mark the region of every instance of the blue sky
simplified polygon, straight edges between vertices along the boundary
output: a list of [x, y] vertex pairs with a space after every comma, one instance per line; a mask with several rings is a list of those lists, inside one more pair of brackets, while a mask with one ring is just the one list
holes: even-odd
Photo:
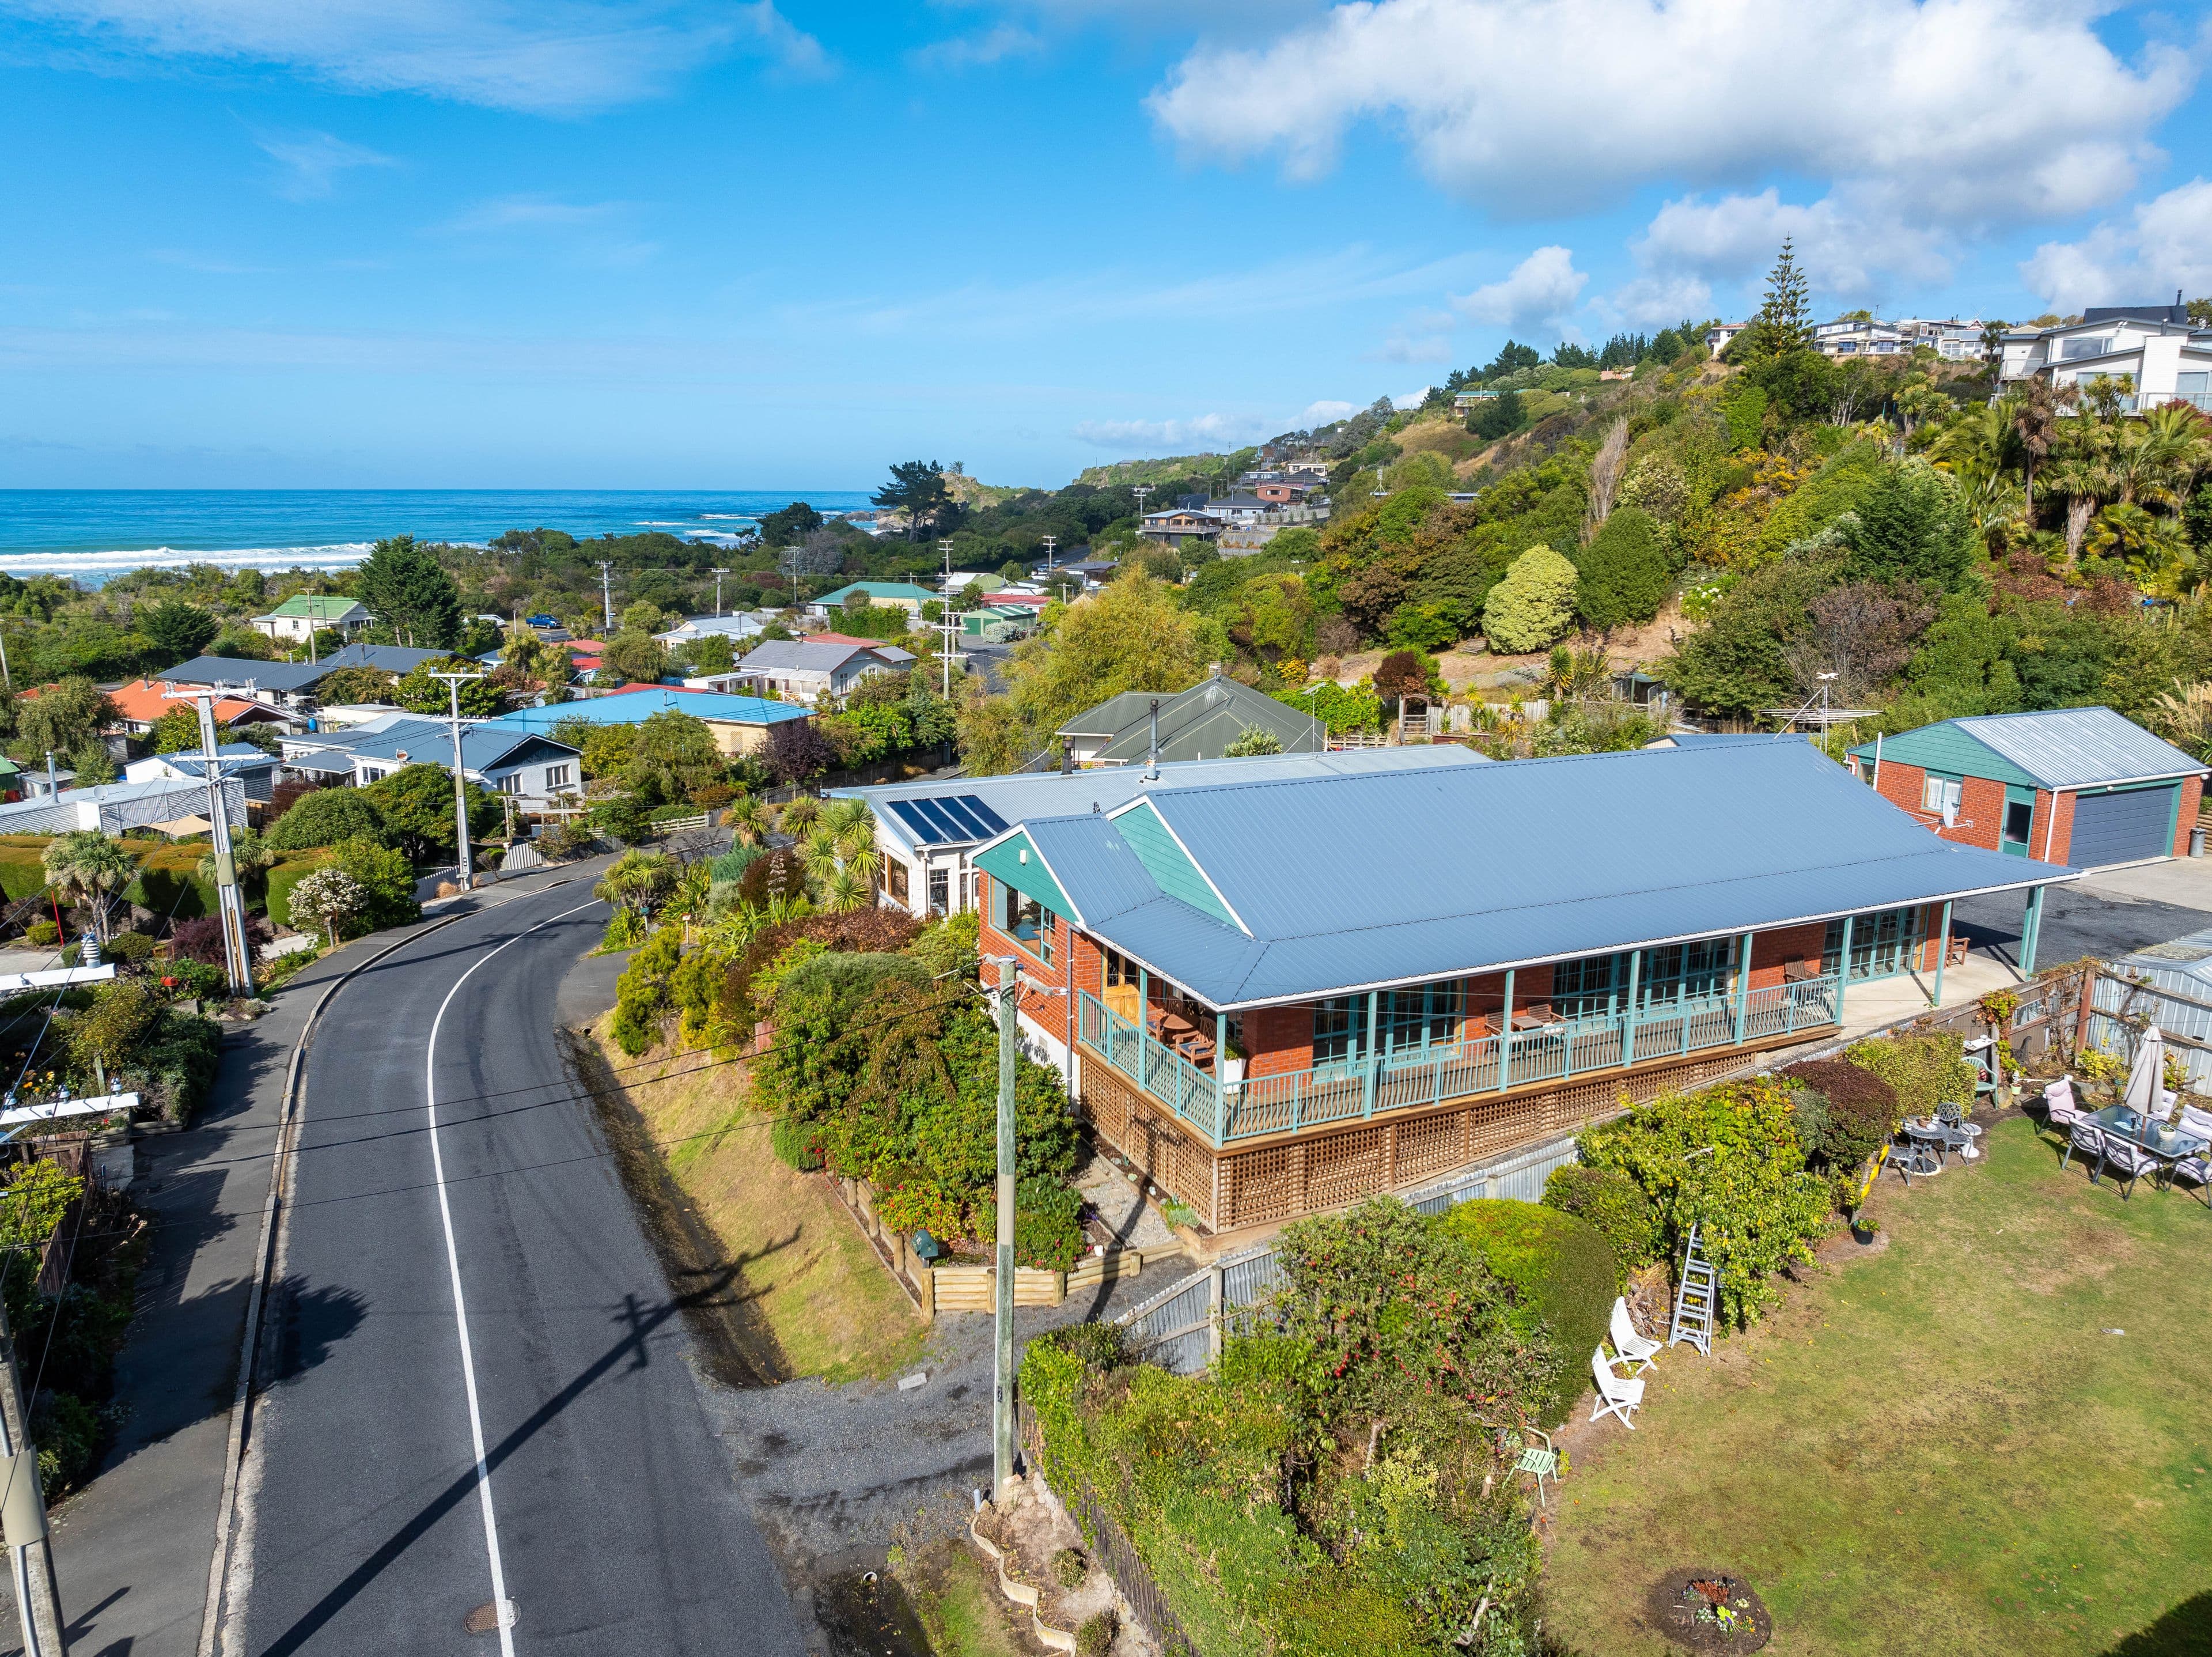
[[1338, 7], [1296, 0], [951, 0], [899, 7], [788, 0], [0, 0], [0, 142], [9, 159], [0, 280], [0, 487], [867, 487], [895, 458], [959, 460], [987, 479], [1053, 484], [1102, 460], [1238, 443], [1432, 381], [1516, 337], [1542, 344], [1747, 308], [1782, 234], [1796, 235], [1822, 308], [2020, 318], [2051, 308], [2212, 294], [2212, 143], [2202, 13], [2053, 0], [1393, 0]]

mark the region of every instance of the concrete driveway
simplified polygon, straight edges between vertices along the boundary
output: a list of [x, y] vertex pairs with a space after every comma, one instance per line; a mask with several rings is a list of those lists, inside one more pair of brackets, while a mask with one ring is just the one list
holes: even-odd
[[[2212, 927], [2212, 859], [2182, 858], [2108, 870], [2047, 889], [2037, 965], [2043, 969], [2088, 955], [2108, 960], [2142, 947]], [[1954, 928], [1969, 936], [1973, 951], [2016, 968], [2025, 901], [2024, 893], [1963, 900], [1954, 906]]]

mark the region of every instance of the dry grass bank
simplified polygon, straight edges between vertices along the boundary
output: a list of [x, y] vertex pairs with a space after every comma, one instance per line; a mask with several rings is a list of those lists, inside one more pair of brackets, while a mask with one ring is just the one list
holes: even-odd
[[909, 1301], [887, 1272], [823, 1179], [793, 1171], [769, 1148], [768, 1118], [748, 1109], [745, 1066], [719, 1064], [695, 1071], [706, 1056], [657, 1048], [641, 1063], [629, 1059], [593, 1032], [592, 1039], [617, 1075], [677, 1185], [727, 1260], [741, 1263], [747, 1307], [774, 1342], [785, 1377], [817, 1376], [833, 1381], [886, 1378], [914, 1362], [926, 1332]]

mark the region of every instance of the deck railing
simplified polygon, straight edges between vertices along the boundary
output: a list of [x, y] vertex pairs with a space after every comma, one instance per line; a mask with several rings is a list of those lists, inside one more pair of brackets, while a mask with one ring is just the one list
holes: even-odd
[[1380, 1057], [1375, 1063], [1358, 1062], [1252, 1077], [1226, 1085], [1087, 993], [1079, 992], [1079, 1039], [1218, 1146], [1262, 1135], [1296, 1131], [1555, 1080], [1834, 1025], [1838, 1021], [1838, 980], [1833, 974], [1751, 990], [1741, 1003], [1732, 995], [1647, 1004], [1633, 1013], [1561, 1020], [1511, 1033], [1510, 1056], [1496, 1033]]

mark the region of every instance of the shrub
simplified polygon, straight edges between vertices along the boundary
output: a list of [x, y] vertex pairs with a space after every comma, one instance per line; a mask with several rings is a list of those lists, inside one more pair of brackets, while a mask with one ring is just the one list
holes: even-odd
[[1572, 563], [1540, 543], [1529, 548], [1513, 562], [1503, 580], [1491, 591], [1484, 607], [1484, 631], [1493, 648], [1505, 653], [1534, 652], [1547, 648], [1567, 633], [1574, 618], [1577, 574]]
[[301, 882], [312, 874], [331, 865], [332, 854], [326, 849], [283, 856], [269, 870], [264, 881], [267, 918], [279, 928], [297, 928], [291, 911], [291, 896]]
[[1089, 1369], [1100, 1374], [1120, 1367], [1127, 1361], [1123, 1328], [1119, 1325], [1100, 1322], [1084, 1322], [1064, 1325], [1042, 1333], [1030, 1344], [1032, 1349], [1042, 1347], [1073, 1355]]
[[1904, 1113], [1896, 1089], [1873, 1069], [1844, 1058], [1808, 1061], [1788, 1067], [1781, 1073], [1785, 1079], [1809, 1090], [1825, 1101], [1824, 1122], [1819, 1139], [1807, 1145], [1837, 1177], [1847, 1179], [1896, 1131]]
[[1079, 1550], [1064, 1548], [1054, 1551], [1050, 1563], [1054, 1579], [1062, 1589], [1073, 1590], [1081, 1587], [1088, 1574], [1088, 1563]]
[[334, 942], [338, 929], [368, 906], [368, 895], [356, 880], [338, 868], [316, 869], [296, 882], [290, 893], [289, 911], [305, 929], [320, 929]]
[[764, 854], [764, 849], [757, 845], [742, 845], [711, 859], [709, 865], [712, 880], [715, 881], [736, 881], [741, 879], [746, 869]]
[[647, 813], [647, 822], [656, 825], [699, 816], [699, 811], [693, 804], [679, 802], [661, 806], [654, 808]]
[[590, 855], [598, 848], [599, 842], [589, 828], [581, 825], [562, 824], [540, 831], [534, 841], [542, 856], [550, 862], [559, 862]]
[[84, 1401], [65, 1392], [41, 1391], [33, 1407], [29, 1431], [39, 1449], [38, 1462], [42, 1492], [46, 1501], [52, 1502], [73, 1486], [90, 1467], [101, 1435], [98, 1414]]
[[595, 832], [627, 846], [635, 846], [651, 838], [652, 826], [647, 807], [637, 796], [622, 794], [591, 807], [585, 819]]
[[1899, 1036], [1855, 1044], [1843, 1056], [1852, 1064], [1881, 1078], [1893, 1089], [1901, 1117], [1929, 1117], [1945, 1102], [1970, 1106], [1974, 1097], [1975, 1069], [1964, 1057], [1960, 1040], [1954, 1036]]
[[671, 1006], [670, 980], [680, 959], [681, 929], [668, 926], [657, 932], [635, 956], [617, 981], [617, 1002], [606, 1030], [626, 1054], [635, 1058], [643, 1054], [659, 1039], [661, 1023]]
[[33, 922], [27, 926], [24, 935], [27, 941], [35, 947], [52, 947], [60, 941], [60, 928], [55, 921], [43, 918]]
[[1542, 1203], [1592, 1225], [1607, 1239], [1624, 1274], [1657, 1258], [1666, 1246], [1659, 1215], [1644, 1190], [1622, 1170], [1571, 1164], [1554, 1170], [1547, 1180]]
[[368, 838], [355, 838], [337, 844], [331, 864], [350, 876], [366, 893], [366, 907], [345, 928], [347, 936], [409, 923], [420, 917], [420, 906], [415, 897], [415, 874], [404, 855]]
[[726, 783], [709, 783], [690, 789], [690, 802], [696, 808], [711, 811], [727, 806], [736, 796], [737, 791]]
[[1578, 559], [1577, 607], [1586, 624], [1603, 630], [1652, 619], [1673, 582], [1668, 557], [1650, 516], [1633, 506], [1624, 506], [1613, 512]]
[[[1083, 1199], [1079, 1192], [1054, 1179], [1033, 1176], [1020, 1181], [1017, 1186], [1014, 1249], [1018, 1266], [1057, 1271], [1068, 1270], [1082, 1255], [1086, 1244], [1079, 1221]], [[981, 1209], [995, 1221], [995, 1210]], [[988, 1228], [995, 1240], [995, 1225]]]
[[389, 838], [383, 813], [374, 801], [360, 789], [341, 787], [319, 789], [300, 797], [276, 821], [266, 836], [266, 844], [277, 851], [295, 851], [335, 845], [350, 839], [365, 839], [380, 845]]
[[1492, 1271], [1513, 1289], [1515, 1328], [1527, 1339], [1546, 1335], [1555, 1359], [1546, 1397], [1531, 1402], [1538, 1424], [1549, 1425], [1563, 1418], [1583, 1390], [1587, 1355], [1604, 1339], [1621, 1271], [1613, 1248], [1595, 1226], [1557, 1209], [1510, 1199], [1479, 1199], [1456, 1204], [1435, 1221], [1441, 1228], [1468, 1241]]
[[1812, 1243], [1827, 1229], [1827, 1182], [1805, 1171], [1803, 1150], [1796, 1139], [1790, 1087], [1778, 1079], [1762, 1077], [1665, 1097], [1583, 1133], [1577, 1148], [1587, 1167], [1620, 1168], [1643, 1187], [1660, 1215], [1673, 1247], [1697, 1224], [1704, 1250], [1718, 1269], [1722, 1315], [1741, 1325], [1748, 1322], [1777, 1298], [1765, 1280], [1784, 1265], [1812, 1262]]
[[804, 1173], [820, 1170], [825, 1163], [820, 1131], [815, 1124], [787, 1115], [775, 1118], [769, 1136], [774, 1154], [793, 1168]]
[[150, 959], [155, 947], [155, 940], [145, 934], [125, 932], [111, 938], [102, 948], [102, 959], [134, 966], [142, 965]]
[[[226, 966], [223, 926], [220, 915], [212, 915], [178, 923], [172, 929], [171, 940], [175, 955], [218, 967]], [[245, 932], [250, 959], [252, 949], [272, 940], [274, 934], [264, 921], [252, 916], [245, 917]]]
[[[1113, 1613], [1109, 1611], [1097, 1613], [1088, 1619], [1078, 1629], [1076, 1636], [1076, 1657], [1105, 1657], [1111, 1648], [1117, 1632], [1117, 1626]], [[1067, 1587], [1079, 1586], [1081, 1580], [1079, 1573], [1074, 1582], [1062, 1584]], [[1072, 1550], [1062, 1550], [1073, 1556]]]

